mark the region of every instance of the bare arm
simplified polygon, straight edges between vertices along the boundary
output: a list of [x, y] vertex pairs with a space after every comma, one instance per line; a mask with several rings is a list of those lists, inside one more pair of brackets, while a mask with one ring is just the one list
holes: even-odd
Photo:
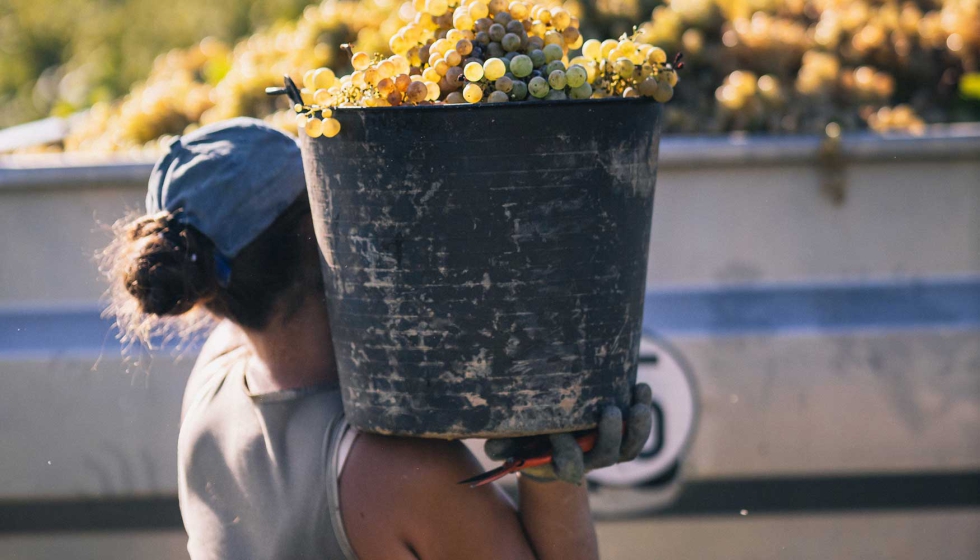
[[[547, 435], [551, 448], [551, 463], [526, 469], [520, 474], [521, 518], [529, 539], [540, 558], [598, 558], [597, 541], [589, 510], [587, 489], [584, 483], [584, 474], [590, 470], [633, 459], [639, 454], [651, 431], [651, 414], [652, 394], [648, 385], [640, 384], [634, 388], [632, 405], [624, 423], [623, 411], [615, 406], [607, 406], [601, 411], [595, 442], [588, 452], [584, 452], [572, 434], [564, 433]], [[521, 446], [528, 438], [488, 440], [483, 448], [491, 458], [499, 460], [522, 455]]]
[[531, 480], [527, 477], [519, 477], [520, 517], [529, 540], [539, 559], [599, 559], [596, 535], [590, 512], [586, 484], [576, 485], [563, 482], [542, 483]]
[[352, 449], [340, 481], [341, 509], [348, 537], [360, 560], [383, 559], [523, 559], [560, 560], [597, 557], [594, 530], [589, 512], [585, 487], [562, 483], [521, 482], [521, 512], [517, 512], [505, 494], [495, 484], [473, 489], [456, 483], [481, 471], [478, 463], [460, 442], [385, 437], [361, 434]]
[[[596, 444], [585, 454], [571, 433], [549, 435], [552, 462], [525, 470], [520, 476], [520, 512], [516, 511], [505, 495], [493, 485], [471, 488], [456, 483], [479, 472], [480, 465], [460, 442], [361, 435], [355, 443], [340, 481], [341, 511], [351, 543], [361, 560], [396, 558], [432, 560], [463, 558], [477, 560], [494, 558], [557, 560], [598, 558], [597, 541], [590, 513], [584, 474], [589, 470], [636, 458], [651, 431], [651, 390], [642, 383], [634, 389], [633, 402], [625, 423], [623, 413], [616, 405], [603, 408], [599, 421]], [[484, 447], [490, 457], [499, 460], [512, 456], [521, 446], [521, 438], [489, 440]]]

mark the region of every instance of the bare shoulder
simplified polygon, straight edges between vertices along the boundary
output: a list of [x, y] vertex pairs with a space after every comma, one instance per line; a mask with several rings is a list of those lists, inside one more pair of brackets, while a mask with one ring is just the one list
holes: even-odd
[[426, 560], [445, 558], [533, 558], [515, 509], [505, 494], [493, 485], [472, 489], [457, 482], [479, 472], [481, 466], [462, 443], [412, 438], [402, 438], [360, 434], [352, 448], [340, 481], [341, 509], [348, 537], [361, 560], [376, 558], [421, 558]]

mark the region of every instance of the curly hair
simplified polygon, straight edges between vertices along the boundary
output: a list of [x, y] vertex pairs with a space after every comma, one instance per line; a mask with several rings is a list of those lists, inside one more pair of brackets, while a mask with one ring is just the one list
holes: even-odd
[[100, 270], [109, 282], [107, 315], [115, 317], [122, 341], [148, 344], [157, 336], [187, 338], [212, 326], [215, 318], [226, 318], [247, 329], [263, 330], [277, 314], [292, 315], [311, 294], [324, 294], [318, 252], [307, 196], [301, 196], [261, 234], [229, 262], [231, 273], [227, 283], [221, 282], [216, 265], [217, 252], [211, 240], [194, 228], [181, 223], [179, 212], [124, 217], [112, 226], [113, 240], [100, 254]]

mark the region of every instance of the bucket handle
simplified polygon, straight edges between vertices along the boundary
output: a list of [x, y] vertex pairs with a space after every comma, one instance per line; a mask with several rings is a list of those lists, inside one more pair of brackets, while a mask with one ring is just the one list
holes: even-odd
[[265, 93], [270, 96], [287, 95], [294, 104], [303, 104], [302, 96], [299, 89], [291, 78], [287, 75], [284, 76], [284, 87], [270, 87], [266, 88]]

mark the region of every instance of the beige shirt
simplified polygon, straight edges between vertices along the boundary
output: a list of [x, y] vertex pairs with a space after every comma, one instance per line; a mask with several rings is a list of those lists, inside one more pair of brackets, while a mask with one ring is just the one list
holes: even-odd
[[338, 485], [343, 441], [349, 442], [352, 431], [345, 421], [339, 392], [335, 386], [323, 386], [253, 395], [246, 386], [247, 347], [235, 342], [235, 328], [225, 323], [210, 336], [188, 382], [184, 400], [184, 413], [178, 441], [178, 485], [181, 514], [189, 538], [188, 549], [192, 559], [356, 559], [344, 532], [339, 506]]

